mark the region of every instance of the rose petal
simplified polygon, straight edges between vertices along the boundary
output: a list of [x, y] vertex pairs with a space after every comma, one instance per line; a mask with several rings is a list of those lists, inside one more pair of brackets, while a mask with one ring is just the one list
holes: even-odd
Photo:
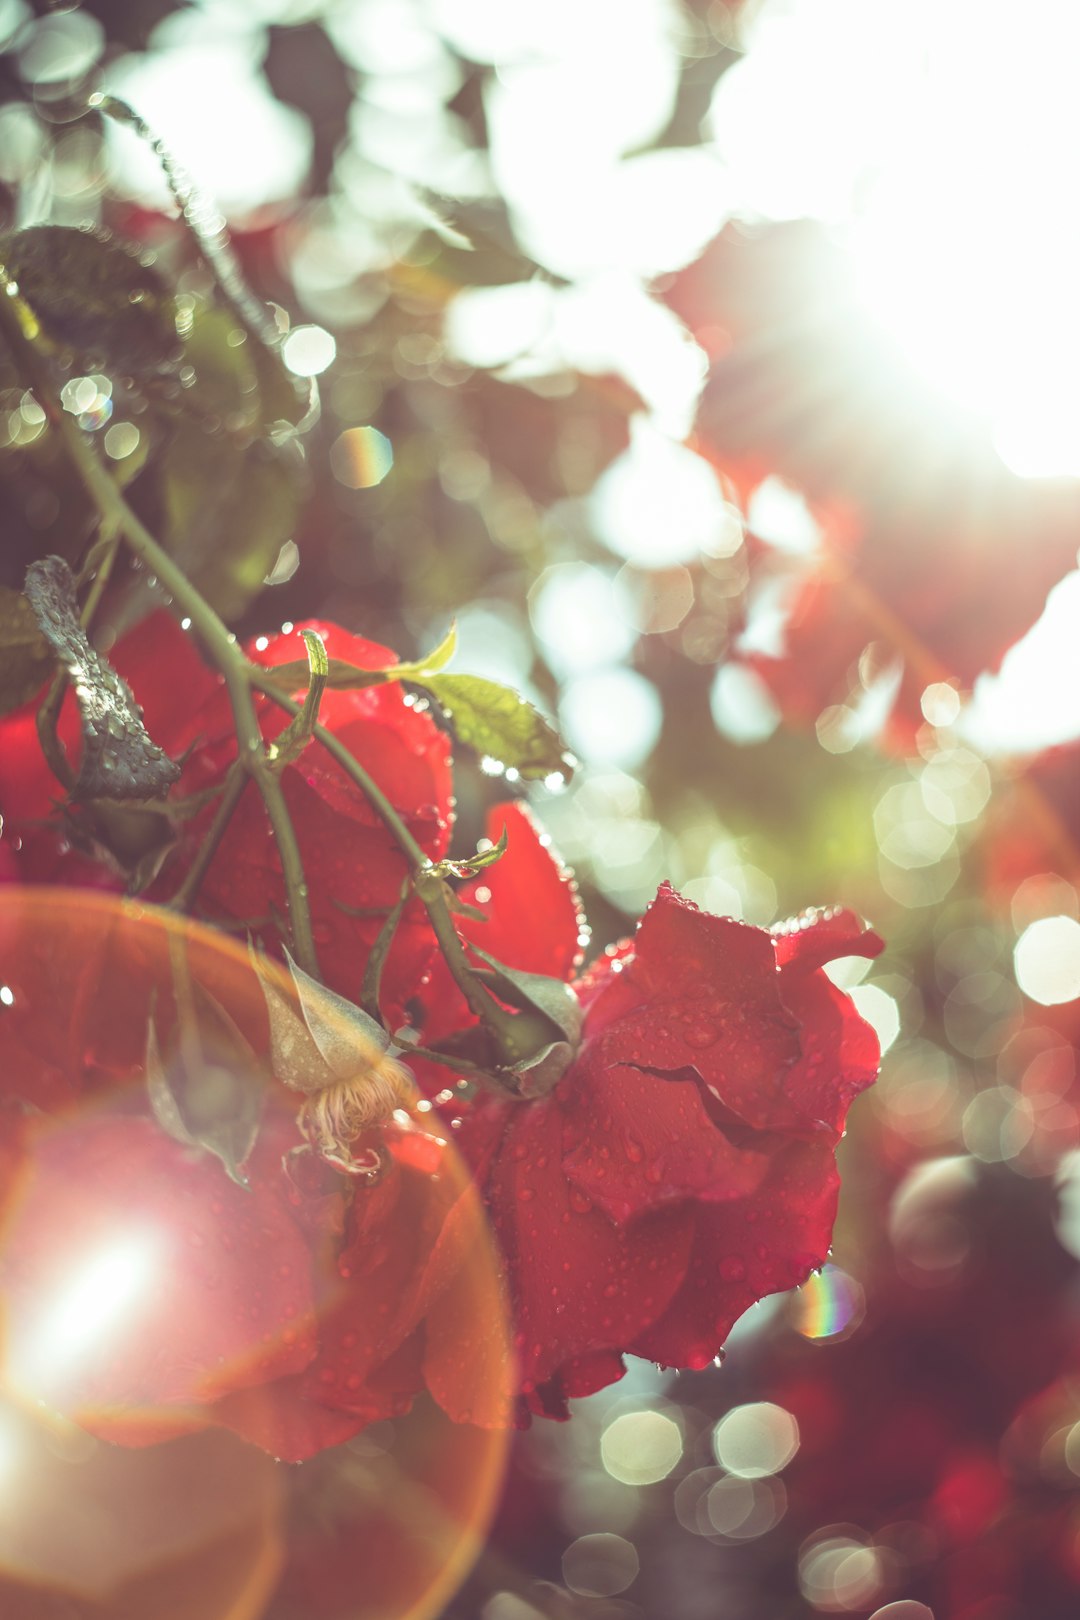
[[756, 1189], [770, 1164], [766, 1152], [737, 1147], [715, 1126], [704, 1105], [698, 1084], [692, 1079], [663, 1079], [627, 1064], [610, 1062], [604, 1041], [593, 1044], [559, 1095], [566, 1118], [568, 1150], [562, 1160], [568, 1180], [620, 1226], [645, 1211], [688, 1198], [728, 1200], [745, 1197]]
[[[444, 1229], [457, 1199], [451, 1165], [433, 1138], [423, 1137], [419, 1145], [435, 1150], [433, 1161], [417, 1163], [410, 1136], [390, 1133], [382, 1144], [390, 1162], [376, 1185], [357, 1187], [338, 1264], [340, 1283], [335, 1301], [321, 1323], [319, 1351], [299, 1386], [303, 1396], [343, 1411], [366, 1411], [371, 1399], [370, 1380], [420, 1325], [434, 1300], [449, 1285], [461, 1258]], [[418, 1374], [415, 1391], [422, 1387], [422, 1375]]]
[[874, 1082], [880, 1062], [880, 1045], [875, 1031], [856, 1011], [852, 1003], [820, 970], [809, 973], [785, 971], [781, 977], [781, 998], [799, 1024], [802, 1056], [786, 1073], [784, 1083], [786, 1094], [806, 1121], [822, 1121], [840, 1134], [851, 1100]]
[[840, 1184], [830, 1141], [794, 1142], [778, 1154], [758, 1192], [742, 1202], [697, 1204], [692, 1256], [681, 1289], [663, 1319], [627, 1346], [635, 1353], [664, 1364], [703, 1368], [718, 1354], [735, 1321], [752, 1303], [768, 1294], [796, 1286], [827, 1259]]
[[638, 927], [634, 954], [597, 994], [587, 1019], [590, 1038], [603, 1032], [606, 1059], [674, 1074], [695, 1070], [727, 1110], [755, 1129], [788, 1128], [799, 1124], [784, 1090], [785, 1071], [800, 1055], [795, 1023], [781, 1002], [772, 937], [764, 931], [705, 913], [664, 884]]
[[618, 1352], [663, 1314], [685, 1274], [693, 1231], [693, 1215], [688, 1204], [667, 1207], [626, 1228], [618, 1228], [590, 1199], [569, 1183], [561, 1165], [566, 1144], [563, 1114], [553, 1095], [537, 1103], [506, 1106], [509, 1114], [506, 1133], [487, 1188], [496, 1233], [507, 1262], [514, 1304], [517, 1350], [524, 1392], [551, 1379], [568, 1362], [599, 1352]]
[[884, 948], [884, 943], [877, 934], [861, 925], [853, 912], [844, 908], [838, 908], [828, 911], [810, 911], [770, 930], [774, 941], [777, 966], [788, 976], [820, 968], [829, 962], [847, 956], [876, 957]]

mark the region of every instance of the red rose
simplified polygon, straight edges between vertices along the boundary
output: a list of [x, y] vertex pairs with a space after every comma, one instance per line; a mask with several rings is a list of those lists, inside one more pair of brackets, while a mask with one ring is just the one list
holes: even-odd
[[[313, 930], [325, 982], [354, 1001], [359, 995], [367, 956], [387, 911], [396, 903], [407, 871], [405, 860], [364, 797], [319, 744], [313, 743], [280, 776], [297, 834], [313, 913]], [[203, 663], [190, 636], [164, 611], [142, 622], [112, 649], [109, 660], [135, 693], [150, 737], [174, 759], [184, 759], [184, 774], [172, 794], [173, 802], [219, 787], [237, 752], [233, 718], [221, 678]], [[394, 683], [355, 691], [325, 691], [319, 719], [373, 775], [431, 859], [446, 853], [452, 816], [449, 738]], [[5, 818], [4, 841], [22, 839], [16, 870], [21, 881], [122, 884], [117, 872], [70, 849], [70, 836], [58, 826], [53, 803], [64, 796], [42, 757], [31, 705], [0, 722], [0, 810]], [[258, 791], [249, 783], [203, 881], [197, 908], [211, 920], [243, 923], [269, 949], [281, 942], [277, 922], [287, 911], [278, 853]], [[400, 1013], [435, 946], [416, 908], [410, 908], [399, 930], [384, 979], [386, 1004]], [[168, 901], [183, 879], [214, 815], [214, 800], [195, 817], [177, 821], [177, 842], [147, 896]], [[396, 661], [390, 650], [333, 626], [314, 624], [332, 656], [366, 669], [383, 669]], [[307, 659], [300, 631], [250, 643], [246, 651], [264, 666]], [[289, 717], [271, 698], [255, 697], [262, 733], [270, 741], [284, 729]], [[78, 759], [79, 716], [70, 695], [64, 705], [58, 730], [71, 758]]]
[[[283, 791], [297, 833], [312, 910], [313, 928], [323, 981], [352, 1001], [358, 1000], [368, 955], [386, 914], [397, 901], [408, 870], [405, 858], [362, 793], [317, 742], [281, 773]], [[396, 683], [349, 691], [325, 691], [319, 720], [373, 776], [428, 856], [436, 860], [446, 853], [452, 819], [450, 740]], [[250, 920], [262, 943], [270, 948], [280, 940], [274, 917], [285, 915], [285, 894], [276, 847], [259, 794], [250, 786], [231, 821], [200, 891], [200, 905], [211, 919]], [[291, 633], [246, 645], [247, 654], [266, 667], [306, 659], [301, 629], [315, 629], [332, 657], [366, 669], [383, 669], [396, 661], [391, 651], [330, 625], [312, 622]], [[220, 779], [237, 753], [231, 713], [220, 686], [200, 713], [200, 735], [176, 792], [197, 792]], [[435, 945], [421, 913], [411, 907], [396, 936], [384, 980], [384, 999], [396, 1016], [412, 992]], [[194, 854], [213, 812], [212, 806], [189, 826], [154, 895], [172, 893]], [[256, 698], [262, 733], [269, 741], [283, 731], [289, 717], [269, 698]], [[149, 709], [146, 729], [170, 753], [168, 742], [154, 731]], [[133, 672], [127, 676], [137, 694], [140, 688]]]
[[[457, 1137], [482, 1186], [508, 1271], [523, 1393], [531, 1410], [564, 1415], [566, 1397], [590, 1393], [621, 1375], [624, 1351], [673, 1365], [704, 1366], [718, 1353], [734, 1321], [755, 1299], [802, 1282], [828, 1253], [838, 1189], [834, 1153], [849, 1102], [875, 1075], [879, 1051], [874, 1034], [820, 970], [822, 963], [847, 954], [875, 955], [881, 943], [845, 912], [816, 917], [777, 935], [703, 913], [665, 885], [629, 943], [597, 964], [576, 986], [585, 1010], [584, 1040], [576, 1061], [550, 1094], [539, 1101], [517, 1102], [484, 1095], [464, 1111]], [[502, 915], [498, 923], [509, 962], [529, 953], [550, 963], [560, 928], [569, 960], [577, 947], [576, 935], [541, 908]], [[514, 892], [516, 871], [536, 863], [537, 846], [519, 822], [503, 859], [470, 892], [487, 889], [494, 928], [500, 894]], [[559, 870], [549, 861], [552, 888]]]

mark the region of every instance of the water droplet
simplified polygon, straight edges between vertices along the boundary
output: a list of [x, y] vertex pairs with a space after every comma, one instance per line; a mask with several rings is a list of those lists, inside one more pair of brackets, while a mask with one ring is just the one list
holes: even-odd
[[687, 1045], [696, 1050], [703, 1050], [714, 1044], [718, 1037], [718, 1030], [704, 1025], [699, 1025], [687, 1030], [684, 1038]]

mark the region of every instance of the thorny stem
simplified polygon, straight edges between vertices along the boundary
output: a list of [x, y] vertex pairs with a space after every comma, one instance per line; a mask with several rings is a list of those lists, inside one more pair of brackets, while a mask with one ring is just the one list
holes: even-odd
[[150, 574], [154, 575], [187, 619], [223, 678], [233, 714], [243, 769], [254, 779], [265, 804], [281, 860], [293, 944], [299, 964], [313, 976], [319, 977], [307, 892], [299, 846], [279, 778], [268, 762], [254, 704], [249, 662], [222, 621], [135, 514], [72, 416], [61, 407], [46, 361], [24, 329], [9, 280], [0, 268], [0, 327], [24, 377], [63, 444], [73, 468], [98, 511], [104, 528], [119, 533]]

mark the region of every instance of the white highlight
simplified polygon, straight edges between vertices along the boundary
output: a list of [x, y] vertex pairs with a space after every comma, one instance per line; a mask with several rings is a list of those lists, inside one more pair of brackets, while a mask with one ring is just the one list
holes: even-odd
[[[109, 69], [108, 88], [132, 103], [198, 184], [227, 214], [243, 214], [269, 202], [296, 196], [305, 181], [313, 147], [309, 120], [275, 99], [256, 65], [253, 46], [241, 37], [180, 44], [142, 56], [126, 56]], [[112, 166], [118, 185], [153, 206], [173, 207], [158, 159], [133, 133], [110, 123], [107, 130]], [[198, 116], [193, 116], [192, 94], [198, 97]]]
[[696, 560], [700, 555], [729, 556], [740, 547], [741, 534], [731, 522], [720, 482], [712, 468], [698, 455], [656, 430], [648, 419], [640, 415], [632, 420], [630, 446], [600, 477], [589, 501], [596, 533], [613, 552], [642, 567], [667, 567]]
[[1080, 13], [1057, 0], [1033, 0], [1019, 12], [1006, 0], [911, 0], [899, 22], [891, 0], [769, 0], [750, 14], [746, 56], [720, 79], [711, 114], [711, 132], [731, 174], [736, 210], [773, 219], [817, 217], [847, 232], [862, 298], [906, 355], [944, 393], [985, 417], [1004, 460], [1024, 477], [1080, 472], [1080, 312], [1074, 292], [1080, 273], [1080, 226], [1073, 203], [1080, 109], [1075, 93], [1075, 63], [1080, 52]]
[[771, 1402], [755, 1402], [736, 1407], [717, 1423], [713, 1432], [713, 1447], [717, 1460], [730, 1474], [743, 1479], [760, 1479], [779, 1472], [790, 1462], [798, 1449], [800, 1439], [798, 1424], [791, 1413]]
[[294, 375], [302, 377], [314, 377], [325, 371], [335, 359], [337, 347], [335, 338], [323, 328], [317, 325], [300, 325], [291, 331], [282, 346], [282, 357], [287, 367]]
[[1021, 990], [1032, 1000], [1046, 1006], [1063, 1004], [1080, 996], [1080, 923], [1067, 915], [1038, 919], [1023, 932], [1015, 948], [1014, 963], [1017, 982]]
[[28, 1389], [45, 1389], [55, 1396], [85, 1356], [100, 1349], [124, 1324], [153, 1273], [162, 1263], [159, 1240], [151, 1234], [137, 1234], [121, 1239], [103, 1251], [84, 1260], [69, 1275], [62, 1289], [46, 1303], [42, 1314], [20, 1338], [11, 1368], [16, 1383]]

